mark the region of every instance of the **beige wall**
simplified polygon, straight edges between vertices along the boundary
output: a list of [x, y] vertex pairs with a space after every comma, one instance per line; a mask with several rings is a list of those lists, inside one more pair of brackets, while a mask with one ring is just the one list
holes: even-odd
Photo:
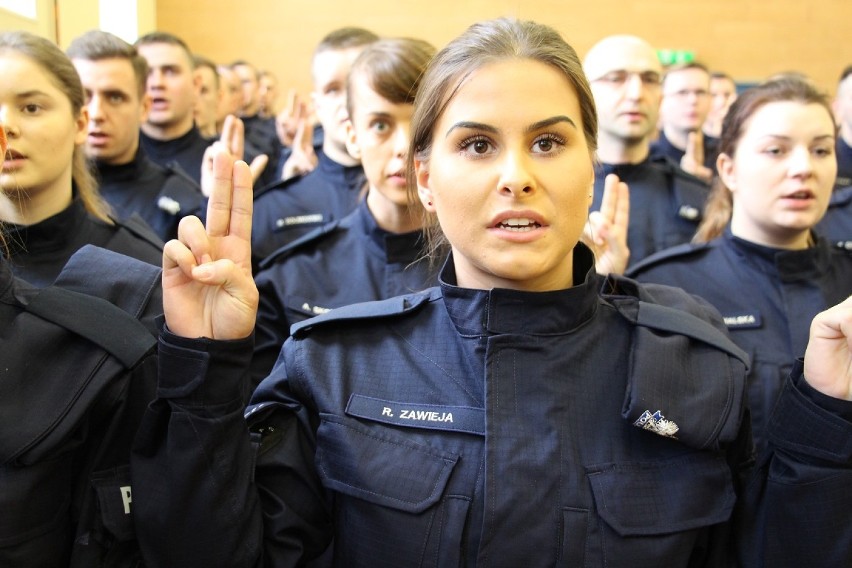
[[30, 32], [54, 40], [56, 39], [56, 21], [53, 0], [37, 0], [36, 4], [37, 8], [37, 20], [32, 20], [20, 16], [4, 9], [0, 7], [0, 30], [4, 31], [9, 30], [21, 30]]
[[277, 73], [281, 81], [306, 93], [310, 88], [309, 63], [312, 48], [325, 33], [342, 25], [359, 25], [389, 36], [409, 35], [429, 40], [439, 47], [477, 20], [504, 15], [533, 19], [552, 25], [583, 55], [596, 40], [613, 33], [634, 33], [644, 37], [658, 47], [690, 49], [708, 66], [729, 71], [740, 81], [756, 81], [772, 73], [796, 69], [809, 73], [822, 87], [833, 93], [837, 76], [845, 65], [852, 64], [852, 42], [849, 38], [848, 22], [852, 21], [852, 0], [537, 0], [533, 2], [494, 0], [244, 0], [235, 11], [233, 0], [157, 0], [157, 25], [184, 38], [195, 51], [223, 63], [242, 57]]
[[[63, 49], [67, 47], [71, 40], [88, 30], [99, 28], [99, 9], [101, 1], [108, 2], [114, 0], [37, 0], [37, 17], [35, 21], [24, 18], [0, 8], [0, 30], [23, 30], [32, 32], [57, 42]], [[136, 0], [137, 8], [137, 25], [139, 30], [148, 31], [156, 27], [156, 8], [157, 0]]]

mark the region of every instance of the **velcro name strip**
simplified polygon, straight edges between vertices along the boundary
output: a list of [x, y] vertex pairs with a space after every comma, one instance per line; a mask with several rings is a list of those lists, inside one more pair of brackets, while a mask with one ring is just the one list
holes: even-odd
[[480, 408], [391, 401], [353, 394], [347, 403], [346, 414], [360, 418], [406, 427], [453, 431], [484, 435], [485, 431], [485, 410]]

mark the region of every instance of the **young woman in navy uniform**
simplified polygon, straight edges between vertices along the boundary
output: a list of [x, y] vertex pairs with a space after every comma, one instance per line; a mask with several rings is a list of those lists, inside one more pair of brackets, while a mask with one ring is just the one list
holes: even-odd
[[[19, 568], [58, 566], [86, 568], [140, 566], [142, 561], [134, 536], [132, 510], [135, 498], [128, 464], [136, 428], [148, 404], [155, 396], [158, 375], [157, 320], [164, 313], [159, 267], [98, 247], [86, 246], [72, 255], [53, 285], [39, 289], [15, 276], [6, 254], [9, 236], [0, 222], [0, 512], [0, 565]], [[210, 292], [183, 294], [183, 280], [175, 275], [175, 256], [166, 256], [166, 323], [204, 340], [180, 340], [182, 358], [159, 361], [164, 378], [174, 372], [185, 378], [186, 356], [194, 347], [209, 365], [197, 373], [200, 381], [207, 372], [217, 381], [227, 381], [226, 373], [237, 372], [237, 382], [245, 381], [251, 352], [252, 315], [243, 326], [227, 317], [214, 297], [229, 293], [219, 286], [208, 287]], [[249, 252], [251, 198], [250, 175], [245, 164], [234, 168], [230, 156], [222, 154], [211, 200], [216, 202], [209, 239], [197, 219], [185, 220], [183, 233], [192, 235], [193, 243], [206, 242], [204, 254], [212, 275], [202, 281], [218, 283], [217, 271], [225, 270], [231, 289], [242, 282], [239, 304], [253, 315], [257, 302], [251, 278]], [[36, 90], [20, 97], [17, 105], [35, 117], [59, 107], [61, 114], [69, 111], [57, 94], [43, 83], [29, 82]], [[0, 155], [8, 156], [6, 133], [11, 131], [15, 143], [22, 134], [14, 111], [0, 114]], [[0, 49], [3, 89], [16, 88], [6, 80], [16, 77], [9, 65], [10, 55]], [[32, 145], [20, 146], [11, 159], [33, 159]], [[65, 131], [55, 125], [54, 139], [46, 138], [43, 143], [66, 144]], [[12, 168], [24, 182], [37, 176], [27, 166]], [[181, 317], [191, 318], [196, 328], [181, 326]], [[160, 348], [167, 352], [171, 334], [165, 334]], [[231, 215], [232, 208], [248, 212], [247, 216]], [[232, 179], [237, 182], [237, 199], [233, 199]], [[26, 68], [30, 64], [19, 58], [15, 63]], [[28, 137], [38, 131], [32, 126], [26, 129]], [[241, 411], [245, 399], [236, 403]]]
[[794, 79], [781, 79], [753, 88], [732, 104], [723, 126], [719, 176], [697, 237], [700, 244], [685, 245], [656, 254], [635, 266], [627, 273], [643, 282], [656, 282], [680, 287], [709, 301], [721, 313], [734, 341], [751, 356], [748, 396], [754, 434], [759, 446], [764, 445], [771, 413], [792, 365], [789, 354], [805, 352], [810, 322], [818, 312], [852, 295], [852, 251], [838, 248], [813, 229], [827, 209], [837, 169], [834, 151], [836, 129], [828, 100], [808, 83]]
[[431, 45], [420, 40], [401, 38], [379, 41], [366, 48], [354, 63], [347, 82], [347, 102], [351, 122], [348, 145], [350, 153], [361, 161], [367, 180], [366, 198], [359, 203], [354, 212], [284, 247], [265, 260], [255, 279], [262, 297], [258, 315], [253, 373], [257, 383], [268, 375], [293, 324], [331, 309], [358, 302], [383, 299], [426, 288], [435, 284], [434, 272], [423, 254], [422, 217], [416, 209], [409, 207], [406, 185], [405, 170], [413, 105], [420, 79], [435, 50]]
[[93, 244], [155, 264], [160, 263], [162, 242], [138, 216], [119, 223], [111, 216], [109, 207], [99, 194], [86, 162], [83, 145], [86, 137], [88, 112], [84, 105], [84, 94], [78, 74], [68, 57], [50, 41], [25, 32], [0, 33], [0, 106], [9, 146], [0, 177], [0, 218], [6, 225], [10, 267], [17, 276], [41, 288], [51, 283], [74, 252], [86, 244]]
[[[848, 510], [850, 436], [849, 409], [849, 399], [852, 300], [818, 318], [807, 358], [788, 384], [778, 430], [787, 448], [754, 471], [744, 399], [746, 356], [726, 336], [716, 311], [679, 290], [595, 274], [592, 253], [579, 241], [591, 201], [596, 130], [595, 106], [576, 54], [553, 29], [527, 22], [496, 20], [475, 25], [437, 54], [424, 76], [415, 106], [408, 168], [423, 207], [442, 230], [451, 251], [436, 288], [388, 300], [344, 307], [296, 325], [270, 377], [256, 390], [244, 424], [235, 407], [215, 403], [236, 398], [240, 386], [188, 379], [162, 387], [134, 453], [133, 474], [139, 498], [135, 520], [149, 566], [301, 566], [331, 546], [338, 566], [727, 566], [733, 563], [781, 565], [804, 554], [838, 564], [850, 561]], [[795, 500], [787, 483], [766, 486], [766, 470], [785, 459], [788, 471], [828, 483], [796, 485]], [[777, 505], [804, 507], [806, 513], [776, 517]], [[802, 531], [801, 538], [778, 538], [781, 530]]]

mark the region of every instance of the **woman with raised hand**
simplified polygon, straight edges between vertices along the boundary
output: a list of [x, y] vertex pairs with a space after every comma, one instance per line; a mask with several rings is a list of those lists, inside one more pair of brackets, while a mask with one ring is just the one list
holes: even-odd
[[798, 79], [777, 79], [748, 90], [735, 101], [726, 115], [720, 141], [719, 176], [707, 204], [703, 222], [696, 237], [697, 244], [679, 246], [657, 254], [632, 267], [628, 275], [639, 280], [677, 286], [710, 302], [722, 315], [731, 337], [750, 357], [748, 397], [754, 436], [760, 448], [767, 443], [766, 432], [772, 412], [792, 365], [791, 354], [802, 354], [807, 346], [810, 322], [816, 314], [852, 295], [852, 251], [833, 246], [814, 229], [827, 210], [837, 170], [835, 147], [836, 128], [828, 99], [811, 84]]
[[0, 115], [9, 145], [0, 173], [0, 218], [6, 226], [9, 263], [15, 275], [41, 288], [52, 283], [72, 254], [86, 244], [92, 244], [158, 265], [163, 243], [138, 216], [121, 223], [111, 216], [109, 207], [99, 194], [86, 162], [83, 145], [88, 132], [88, 116], [80, 79], [71, 61], [57, 46], [48, 40], [26, 32], [0, 32]]
[[[595, 274], [593, 254], [580, 241], [591, 201], [597, 120], [593, 100], [576, 53], [553, 29], [534, 23], [503, 19], [475, 24], [436, 55], [423, 77], [415, 104], [408, 176], [427, 217], [436, 255], [449, 250], [437, 287], [396, 298], [340, 308], [295, 325], [270, 376], [256, 389], [244, 423], [235, 411], [216, 407], [219, 401], [237, 398], [241, 384], [190, 380], [168, 384], [149, 413], [147, 435], [137, 444], [133, 468], [137, 527], [150, 566], [302, 566], [331, 547], [337, 566], [728, 566], [750, 554], [778, 566], [770, 540], [778, 529], [818, 528], [823, 533], [780, 543], [801, 553], [826, 554], [829, 545], [847, 555], [828, 557], [838, 565], [849, 562], [848, 509], [848, 453], [831, 457], [823, 451], [852, 426], [834, 410], [848, 411], [849, 399], [852, 300], [817, 318], [804, 380], [797, 371], [784, 396], [785, 456], [793, 470], [829, 483], [759, 490], [767, 472], [759, 469], [746, 488], [741, 480], [752, 473], [750, 429], [744, 415], [746, 355], [728, 339], [716, 311], [680, 290]], [[777, 505], [804, 506], [821, 494], [812, 517], [774, 516]], [[812, 452], [822, 452], [823, 463], [813, 464]]]

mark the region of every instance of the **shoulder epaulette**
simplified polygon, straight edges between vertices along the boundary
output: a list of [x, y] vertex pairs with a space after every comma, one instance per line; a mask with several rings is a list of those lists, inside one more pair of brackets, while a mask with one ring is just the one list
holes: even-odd
[[701, 185], [709, 188], [709, 184], [704, 180], [686, 171], [677, 163], [669, 157], [664, 155], [652, 155], [649, 159], [651, 163], [656, 165], [670, 174]]
[[291, 242], [286, 244], [272, 252], [259, 263], [259, 269], [264, 269], [291, 256], [299, 250], [308, 245], [313, 243], [338, 230], [341, 220], [337, 219], [329, 222], [308, 232], [304, 235]]
[[436, 287], [420, 293], [412, 294], [381, 300], [353, 304], [334, 309], [318, 316], [297, 323], [292, 326], [290, 331], [292, 336], [297, 338], [302, 337], [312, 329], [332, 323], [336, 324], [347, 321], [395, 317], [415, 311], [431, 300], [440, 295], [440, 291]]
[[181, 169], [170, 164], [166, 168], [166, 179], [158, 195], [158, 208], [172, 215], [186, 215], [203, 213], [202, 209], [206, 200], [198, 184]]
[[645, 270], [675, 258], [681, 258], [691, 256], [706, 250], [710, 249], [710, 243], [685, 243], [668, 248], [654, 253], [636, 263], [627, 270], [626, 275], [631, 278]]
[[73, 331], [99, 345], [129, 367], [156, 343], [156, 337], [140, 320], [157, 294], [160, 281], [160, 268], [130, 257], [91, 245], [86, 245], [77, 251], [68, 261], [53, 285], [42, 290], [28, 305], [28, 311]]
[[287, 179], [275, 181], [255, 190], [253, 196], [255, 200], [264, 195], [273, 191], [285, 190], [305, 176], [301, 175], [297, 175]]
[[[609, 285], [614, 291], [613, 295], [601, 294], [633, 328], [629, 376], [621, 415], [633, 425], [660, 435], [675, 438], [685, 445], [700, 449], [716, 449], [737, 439], [742, 421], [749, 356], [724, 333], [718, 312], [682, 290], [665, 286], [658, 286], [649, 291], [642, 285], [623, 277], [610, 277]], [[714, 327], [709, 318], [715, 318], [719, 325]]]
[[158, 249], [162, 251], [164, 244], [162, 240], [144, 220], [138, 213], [135, 212], [124, 220], [119, 220], [111, 218], [116, 226], [126, 230], [136, 237], [142, 239]]

